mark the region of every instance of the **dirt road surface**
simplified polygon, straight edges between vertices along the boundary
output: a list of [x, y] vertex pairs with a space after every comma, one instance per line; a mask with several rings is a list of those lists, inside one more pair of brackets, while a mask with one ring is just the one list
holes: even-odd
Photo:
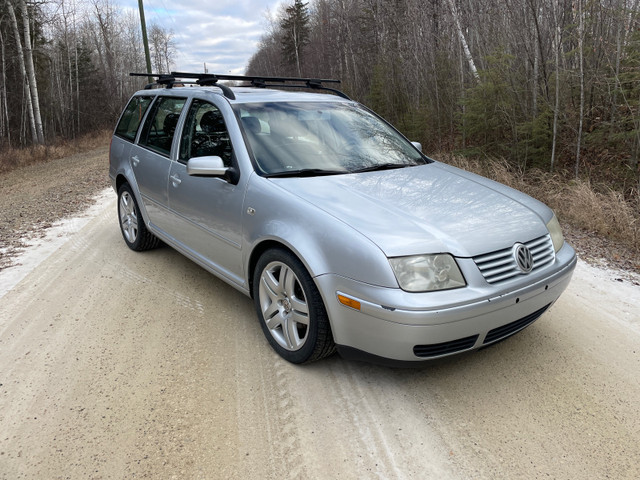
[[84, 222], [62, 225], [46, 243], [49, 253], [0, 272], [5, 294], [0, 299], [0, 479], [348, 479], [547, 478], [566, 479], [640, 479], [640, 288], [580, 263], [569, 290], [538, 322], [514, 337], [489, 349], [426, 368], [405, 370], [344, 361], [337, 356], [302, 368], [284, 362], [270, 349], [257, 322], [251, 301], [167, 247], [140, 254], [127, 249], [117, 228], [115, 195], [110, 193]]

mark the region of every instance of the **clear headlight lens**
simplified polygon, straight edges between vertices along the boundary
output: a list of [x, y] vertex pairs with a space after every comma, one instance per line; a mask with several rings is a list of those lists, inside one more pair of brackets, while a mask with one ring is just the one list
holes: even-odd
[[560, 250], [564, 243], [564, 239], [561, 228], [556, 216], [554, 214], [551, 220], [547, 224], [546, 226], [551, 236], [554, 247], [556, 253]]
[[422, 292], [457, 288], [465, 286], [466, 284], [457, 264], [452, 256], [448, 254], [438, 254], [434, 255], [424, 255], [390, 258], [389, 261], [400, 286], [403, 290], [411, 292]]

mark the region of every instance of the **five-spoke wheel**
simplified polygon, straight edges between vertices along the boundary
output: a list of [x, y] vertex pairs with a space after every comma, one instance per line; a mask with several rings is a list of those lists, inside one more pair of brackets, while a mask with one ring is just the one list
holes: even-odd
[[159, 243], [159, 239], [152, 234], [147, 229], [132, 191], [129, 185], [125, 183], [118, 189], [118, 214], [121, 231], [126, 244], [133, 250], [138, 251], [148, 250], [156, 247]]
[[283, 249], [272, 249], [264, 253], [260, 258], [256, 267], [254, 277], [254, 298], [258, 315], [265, 335], [275, 350], [285, 359], [294, 363], [304, 363], [320, 359], [333, 353], [335, 349], [327, 315], [321, 296], [306, 269], [298, 259], [288, 251]]

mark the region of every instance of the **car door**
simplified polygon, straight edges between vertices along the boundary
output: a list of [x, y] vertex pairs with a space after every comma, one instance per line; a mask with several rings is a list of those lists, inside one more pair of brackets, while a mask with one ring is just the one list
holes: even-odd
[[191, 176], [187, 174], [187, 163], [192, 157], [217, 156], [223, 160], [225, 166], [237, 168], [231, 141], [222, 112], [214, 103], [199, 99], [194, 99], [187, 113], [182, 133], [177, 161], [172, 163], [169, 177], [168, 198], [170, 210], [173, 220], [170, 224], [168, 233], [179, 242], [181, 247], [196, 259], [226, 278], [237, 284], [243, 284], [241, 252], [242, 210], [244, 191], [242, 177], [238, 183], [223, 178]]
[[131, 167], [140, 193], [142, 204], [152, 228], [156, 230], [165, 230], [170, 219], [168, 212], [167, 183], [171, 164], [171, 151], [179, 118], [186, 101], [185, 97], [159, 96], [152, 105], [144, 124], [137, 144], [132, 147], [130, 154]]

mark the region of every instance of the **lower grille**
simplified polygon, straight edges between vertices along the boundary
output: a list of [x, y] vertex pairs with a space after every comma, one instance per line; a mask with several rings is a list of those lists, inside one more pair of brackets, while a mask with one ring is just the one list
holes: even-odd
[[539, 318], [550, 306], [552, 304], [548, 304], [540, 309], [520, 319], [489, 331], [484, 340], [483, 345], [489, 344], [510, 336], [529, 325]]
[[477, 335], [442, 343], [426, 345], [418, 345], [414, 346], [413, 351], [416, 356], [424, 358], [440, 356], [458, 352], [472, 348], [475, 344], [479, 336]]

